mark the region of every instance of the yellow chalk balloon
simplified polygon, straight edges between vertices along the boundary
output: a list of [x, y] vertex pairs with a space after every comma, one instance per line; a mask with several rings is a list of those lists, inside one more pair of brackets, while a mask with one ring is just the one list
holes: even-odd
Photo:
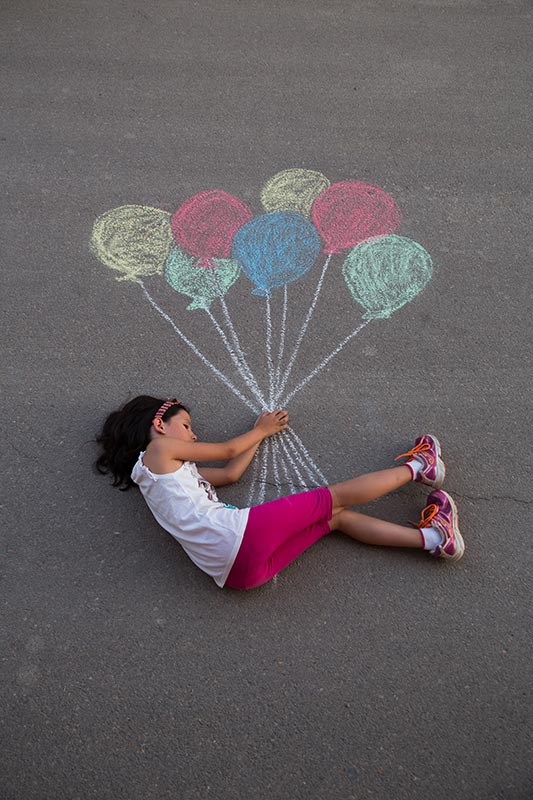
[[138, 281], [143, 277], [162, 273], [173, 242], [169, 213], [152, 207], [136, 205], [129, 205], [116, 208], [106, 212], [97, 219], [93, 227], [90, 244], [92, 251], [103, 264], [123, 274], [116, 279]]
[[291, 210], [310, 217], [311, 207], [317, 195], [330, 186], [330, 182], [321, 172], [299, 168], [294, 168], [281, 171], [268, 180], [260, 194], [261, 202], [266, 212]]

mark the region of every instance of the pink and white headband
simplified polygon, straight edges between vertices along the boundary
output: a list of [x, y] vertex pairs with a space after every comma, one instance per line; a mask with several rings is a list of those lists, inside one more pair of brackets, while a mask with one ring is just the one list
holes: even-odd
[[157, 419], [161, 419], [169, 408], [173, 405], [180, 405], [180, 402], [175, 399], [171, 400], [167, 400], [158, 410], [154, 416], [154, 421]]

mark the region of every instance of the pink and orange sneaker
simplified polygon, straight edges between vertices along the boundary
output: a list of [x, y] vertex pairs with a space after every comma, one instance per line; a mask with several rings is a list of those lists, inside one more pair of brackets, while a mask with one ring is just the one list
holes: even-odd
[[431, 555], [454, 561], [458, 560], [463, 556], [465, 548], [464, 542], [459, 529], [457, 508], [453, 498], [446, 492], [442, 490], [432, 492], [428, 497], [428, 503], [421, 513], [420, 523], [411, 523], [420, 529], [431, 527], [435, 528], [443, 537], [443, 542], [431, 551]]
[[406, 458], [417, 461], [421, 464], [421, 468], [414, 480], [425, 484], [436, 490], [440, 489], [443, 484], [446, 472], [445, 464], [441, 456], [441, 448], [439, 440], [435, 436], [427, 434], [420, 437], [415, 440], [415, 446], [409, 451], [396, 457], [395, 461], [401, 458]]

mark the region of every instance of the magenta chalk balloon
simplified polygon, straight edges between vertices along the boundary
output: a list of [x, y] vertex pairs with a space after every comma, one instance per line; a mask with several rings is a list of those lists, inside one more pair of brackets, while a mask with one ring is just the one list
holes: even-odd
[[211, 258], [223, 259], [230, 257], [232, 239], [237, 230], [252, 219], [253, 215], [250, 209], [237, 198], [223, 191], [213, 190], [198, 193], [189, 198], [175, 211], [170, 221], [172, 233], [177, 245], [189, 255], [202, 259], [201, 266], [212, 266]]
[[379, 187], [352, 181], [345, 181], [331, 185], [319, 194], [313, 204], [311, 214], [312, 221], [326, 244], [324, 253], [335, 253], [353, 246], [369, 238], [393, 233], [401, 224], [401, 212], [392, 197]]

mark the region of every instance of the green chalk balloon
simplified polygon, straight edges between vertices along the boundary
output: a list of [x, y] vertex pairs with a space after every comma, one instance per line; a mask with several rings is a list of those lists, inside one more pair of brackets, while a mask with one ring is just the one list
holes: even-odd
[[213, 301], [223, 296], [238, 278], [240, 269], [237, 263], [230, 259], [211, 259], [212, 266], [205, 266], [205, 261], [189, 256], [177, 247], [173, 247], [170, 252], [165, 267], [165, 277], [170, 286], [175, 290], [191, 298], [192, 302], [187, 306], [187, 310], [208, 309]]
[[393, 313], [412, 300], [420, 293], [430, 280], [432, 275], [432, 261], [430, 256], [420, 244], [408, 238], [395, 235], [387, 235], [366, 240], [355, 246], [348, 255], [343, 264], [342, 273], [353, 299], [365, 309], [364, 319], [389, 318]]

